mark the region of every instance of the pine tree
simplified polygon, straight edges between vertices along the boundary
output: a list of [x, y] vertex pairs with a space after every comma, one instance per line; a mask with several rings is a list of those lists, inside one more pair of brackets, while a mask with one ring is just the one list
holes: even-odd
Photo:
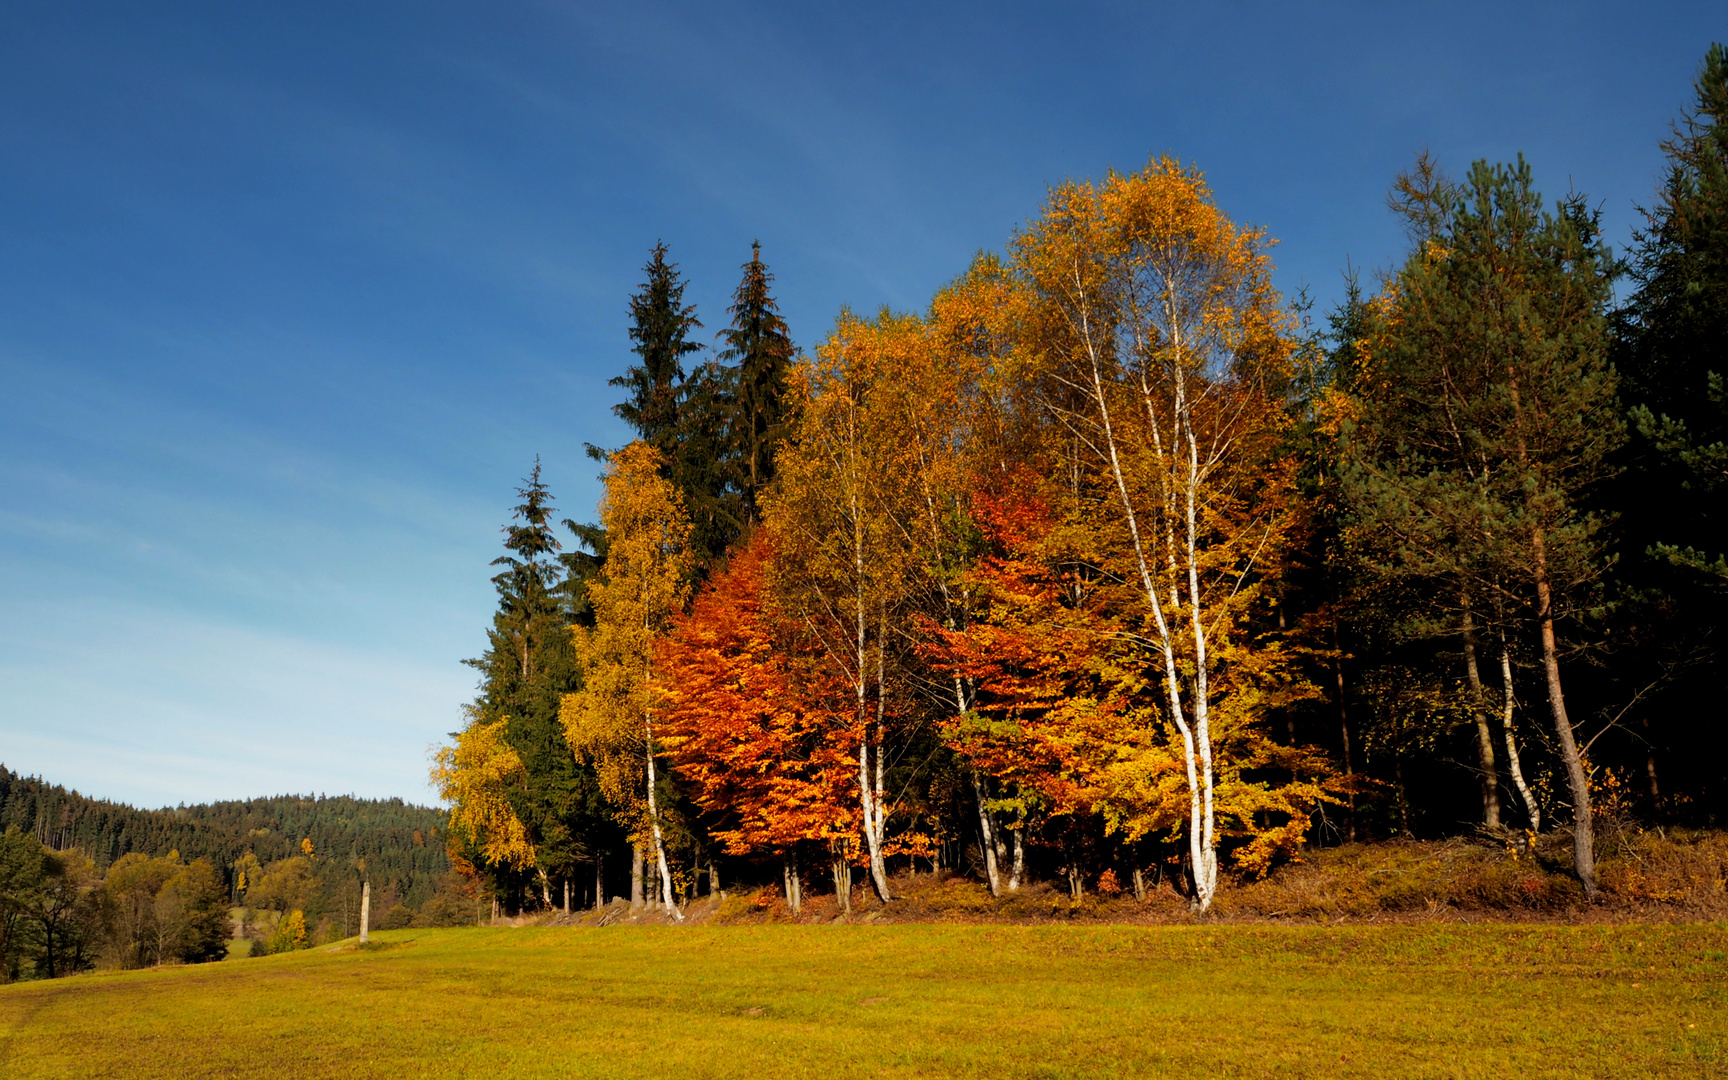
[[1386, 576], [1426, 582], [1432, 607], [1457, 621], [1470, 657], [1473, 612], [1487, 600], [1502, 608], [1501, 620], [1536, 629], [1549, 709], [1573, 807], [1576, 872], [1589, 895], [1596, 890], [1588, 774], [1565, 702], [1560, 663], [1560, 629], [1580, 615], [1603, 569], [1604, 519], [1591, 513], [1587, 496], [1610, 472], [1607, 462], [1623, 431], [1614, 407], [1615, 378], [1605, 358], [1605, 314], [1615, 263], [1600, 238], [1598, 218], [1576, 194], [1546, 211], [1522, 159], [1514, 166], [1476, 162], [1462, 185], [1444, 181], [1424, 155], [1414, 173], [1401, 177], [1393, 203], [1409, 222], [1416, 248], [1388, 287], [1388, 328], [1359, 383], [1361, 414], [1352, 449], [1351, 500], [1362, 545], [1374, 548]]
[[769, 290], [774, 278], [760, 258], [760, 241], [752, 243], [752, 259], [743, 266], [743, 275], [729, 310], [733, 325], [719, 335], [727, 343], [719, 358], [736, 366], [732, 377], [735, 393], [733, 424], [734, 482], [740, 494], [745, 520], [758, 520], [758, 499], [773, 477], [775, 450], [784, 433], [786, 376], [795, 351], [787, 327]]

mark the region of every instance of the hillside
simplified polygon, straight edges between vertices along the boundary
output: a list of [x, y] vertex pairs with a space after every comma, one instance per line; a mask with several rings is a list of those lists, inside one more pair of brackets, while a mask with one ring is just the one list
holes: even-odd
[[124, 854], [164, 855], [173, 850], [188, 860], [206, 856], [224, 873], [249, 850], [263, 865], [301, 853], [305, 839], [325, 861], [356, 864], [362, 859], [376, 886], [392, 887], [404, 897], [430, 895], [434, 879], [450, 870], [444, 842], [445, 812], [408, 804], [399, 799], [372, 800], [343, 796], [277, 796], [153, 810], [92, 798], [40, 778], [20, 775], [0, 764], [0, 831], [14, 825], [55, 849], [75, 848], [87, 853], [102, 870]]

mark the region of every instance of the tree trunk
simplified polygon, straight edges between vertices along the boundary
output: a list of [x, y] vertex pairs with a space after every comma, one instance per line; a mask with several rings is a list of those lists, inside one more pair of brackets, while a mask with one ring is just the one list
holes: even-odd
[[360, 909], [359, 939], [361, 944], [367, 944], [369, 940], [370, 885], [368, 880], [363, 883], [363, 888]]
[[1398, 809], [1401, 837], [1408, 839], [1411, 835], [1408, 814], [1408, 806], [1402, 770], [1402, 754], [1401, 749], [1394, 754], [1397, 811]]
[[1566, 771], [1573, 808], [1573, 845], [1576, 873], [1588, 899], [1596, 898], [1597, 888], [1594, 859], [1593, 826], [1588, 778], [1566, 709], [1559, 667], [1552, 601], [1552, 589], [1548, 573], [1544, 533], [1537, 527], [1531, 535], [1537, 591], [1542, 657], [1551, 715]]
[[604, 906], [606, 900], [604, 882], [604, 853], [597, 853], [595, 859], [595, 891], [594, 910], [599, 912]]
[[795, 918], [801, 911], [801, 885], [795, 851], [788, 851], [783, 860], [783, 881], [784, 893], [788, 908]]
[[886, 597], [879, 595], [879, 616], [877, 642], [877, 691], [873, 789], [874, 841], [870, 850], [871, 870], [880, 899], [885, 904], [893, 899], [888, 880], [884, 854], [886, 818], [885, 746], [886, 742], [886, 697], [885, 666], [887, 635]]
[[1485, 704], [1485, 695], [1478, 667], [1477, 646], [1468, 594], [1463, 597], [1462, 631], [1465, 663], [1471, 698], [1471, 706], [1476, 728], [1484, 822], [1489, 829], [1498, 829], [1501, 823], [1498, 790], [1498, 781], [1492, 736]]
[[[865, 843], [873, 883], [884, 904], [891, 899], [881, 854], [882, 839], [880, 826], [883, 816], [878, 805], [879, 784], [873, 779], [871, 766], [872, 730], [868, 706], [868, 674], [867, 603], [864, 587], [862, 523], [860, 518], [854, 513], [854, 532], [856, 587], [855, 603], [856, 721], [859, 740], [858, 779]], [[878, 737], [884, 703], [880, 699], [883, 688], [884, 641], [878, 641], [877, 687], [879, 696], [877, 725]], [[881, 749], [880, 744], [876, 748], [876, 777], [882, 774]]]
[[845, 839], [835, 839], [831, 845], [832, 858], [831, 871], [839, 905], [843, 914], [850, 915], [852, 910], [850, 901], [852, 888], [851, 861], [848, 856], [847, 845]]
[[1024, 878], [1024, 813], [1018, 815], [1016, 827], [1011, 830], [1012, 836], [1011, 840], [1012, 860], [1008, 888], [1010, 892], [1017, 891]]
[[1196, 865], [1196, 896], [1198, 911], [1208, 910], [1217, 887], [1217, 846], [1215, 826], [1213, 750], [1209, 731], [1210, 711], [1208, 642], [1200, 599], [1197, 501], [1200, 485], [1197, 441], [1183, 383], [1178, 377], [1176, 417], [1188, 443], [1188, 475], [1185, 487], [1185, 549], [1189, 607], [1190, 634], [1194, 648], [1193, 730], [1202, 776], [1203, 817], [1193, 843]]
[[640, 845], [632, 845], [631, 887], [631, 906], [633, 910], [641, 910], [645, 905], [643, 872], [644, 866], [643, 852]]
[[[1346, 686], [1342, 663], [1342, 653], [1339, 638], [1337, 622], [1334, 618], [1333, 627], [1335, 656], [1333, 660], [1338, 714], [1339, 718], [1342, 750], [1342, 762], [1346, 781], [1353, 781], [1353, 766], [1351, 740], [1346, 705]], [[1354, 843], [1358, 840], [1355, 791], [1353, 787], [1347, 794], [1346, 838], [1348, 843]]]
[[650, 726], [645, 729], [649, 742], [646, 753], [647, 765], [647, 801], [654, 843], [662, 901], [678, 922], [683, 922], [683, 916], [675, 901], [672, 882], [664, 847], [663, 836], [657, 812], [656, 782], [656, 769], [652, 748], [652, 734]]
[[993, 897], [999, 897], [1002, 892], [998, 868], [996, 840], [992, 826], [990, 813], [987, 809], [983, 783], [974, 771], [972, 781], [976, 798], [981, 837], [981, 849], [983, 854], [990, 892]]
[[1527, 784], [1521, 768], [1521, 761], [1514, 734], [1515, 693], [1512, 668], [1509, 650], [1502, 636], [1500, 656], [1503, 695], [1502, 702], [1502, 724], [1509, 771], [1526, 809], [1531, 832], [1539, 832], [1541, 827], [1541, 809]]
[[1653, 744], [1650, 740], [1650, 718], [1646, 715], [1641, 722], [1645, 734], [1646, 754], [1646, 774], [1653, 812], [1660, 809], [1660, 792], [1658, 781], [1656, 761]]

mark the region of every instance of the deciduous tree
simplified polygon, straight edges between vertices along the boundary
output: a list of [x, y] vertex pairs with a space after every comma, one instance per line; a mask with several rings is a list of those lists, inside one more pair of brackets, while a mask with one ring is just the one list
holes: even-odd
[[677, 915], [670, 869], [666, 858], [661, 803], [655, 704], [651, 694], [656, 641], [689, 598], [691, 571], [690, 524], [677, 489], [662, 474], [662, 456], [645, 442], [635, 442], [612, 455], [608, 463], [600, 515], [607, 537], [607, 555], [601, 576], [587, 587], [596, 624], [574, 631], [586, 678], [581, 690], [564, 698], [561, 713], [569, 743], [596, 767], [602, 790], [632, 833], [638, 847], [653, 846], [665, 906]]
[[1284, 315], [1270, 280], [1264, 233], [1235, 226], [1215, 205], [1202, 177], [1166, 158], [1133, 175], [1112, 174], [1103, 184], [1067, 183], [1052, 192], [1040, 219], [1014, 243], [1016, 269], [1035, 296], [1027, 333], [1027, 377], [1041, 382], [1046, 411], [1102, 485], [1095, 506], [1111, 526], [1121, 580], [1130, 582], [1140, 621], [1133, 631], [1148, 643], [1162, 683], [1161, 714], [1179, 742], [1189, 801], [1187, 831], [1197, 907], [1205, 910], [1217, 889], [1217, 722], [1254, 723], [1276, 696], [1271, 683], [1285, 668], [1282, 643], [1253, 627], [1252, 613], [1265, 605], [1264, 584], [1278, 567], [1293, 525], [1293, 470], [1282, 438], [1289, 420], [1283, 406], [1291, 349]]

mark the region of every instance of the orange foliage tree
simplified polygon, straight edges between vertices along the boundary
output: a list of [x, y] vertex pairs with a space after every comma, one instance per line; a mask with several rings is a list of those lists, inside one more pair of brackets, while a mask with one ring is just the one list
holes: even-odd
[[836, 885], [849, 884], [848, 843], [859, 828], [859, 805], [848, 793], [854, 761], [831, 736], [832, 719], [810, 691], [811, 681], [825, 678], [798, 646], [792, 627], [772, 614], [765, 584], [765, 564], [772, 552], [771, 534], [759, 528], [711, 579], [685, 616], [679, 617], [657, 647], [654, 688], [664, 742], [681, 777], [692, 786], [694, 801], [721, 822], [711, 833], [731, 854], [774, 853], [783, 859], [787, 901], [795, 913], [801, 905], [798, 863], [799, 846], [816, 841], [834, 853]]

